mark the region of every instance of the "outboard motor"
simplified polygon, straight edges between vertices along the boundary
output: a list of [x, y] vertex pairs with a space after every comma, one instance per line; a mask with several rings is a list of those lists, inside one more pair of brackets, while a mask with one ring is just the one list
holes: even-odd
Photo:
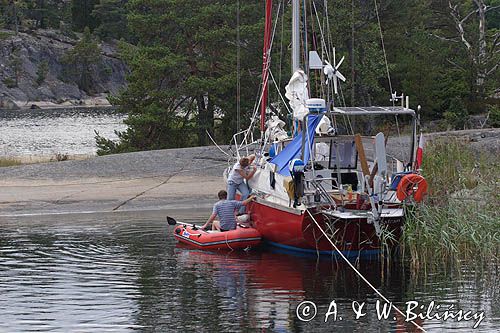
[[305, 166], [303, 161], [299, 159], [294, 159], [289, 162], [289, 169], [291, 176], [293, 180], [294, 188], [294, 201], [293, 208], [297, 207], [299, 204], [299, 200], [303, 197], [304, 193], [304, 172]]

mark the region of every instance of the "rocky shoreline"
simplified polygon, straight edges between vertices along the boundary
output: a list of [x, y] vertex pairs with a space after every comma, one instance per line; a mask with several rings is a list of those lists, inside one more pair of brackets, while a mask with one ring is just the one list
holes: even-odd
[[69, 99], [59, 103], [52, 101], [28, 101], [10, 100], [3, 106], [0, 100], [0, 111], [24, 110], [35, 109], [72, 109], [95, 108], [112, 108], [114, 107], [108, 100], [107, 96], [102, 96], [98, 97], [94, 97], [82, 99], [77, 99], [73, 100]]
[[[228, 157], [213, 146], [185, 148], [127, 153], [52, 163], [42, 163], [0, 168], [0, 216], [6, 216], [71, 213], [76, 212], [112, 212], [119, 211], [188, 209], [194, 207], [208, 211], [216, 198], [217, 191], [225, 187], [222, 177], [222, 172], [228, 165]], [[487, 152], [494, 158], [500, 157], [500, 129], [458, 131], [428, 134], [428, 139], [448, 137], [458, 137], [469, 142], [474, 149]]]
[[90, 107], [109, 107], [108, 95], [117, 94], [126, 84], [126, 77], [128, 70], [123, 61], [119, 59], [116, 42], [99, 42], [100, 61], [90, 67], [93, 83], [91, 93], [83, 90], [79, 87], [76, 76], [70, 74], [72, 67], [63, 60], [65, 54], [75, 46], [79, 39], [66, 36], [55, 30], [42, 30], [20, 32], [16, 35], [12, 31], [0, 29], [0, 109], [9, 110], [47, 108]]
[[103, 156], [83, 160], [33, 164], [0, 168], [0, 216], [38, 215], [83, 212], [105, 212], [170, 209], [186, 209], [194, 207], [208, 210], [216, 198], [217, 191], [225, 187], [221, 175], [227, 164], [227, 157], [214, 147], [189, 148], [149, 151]]

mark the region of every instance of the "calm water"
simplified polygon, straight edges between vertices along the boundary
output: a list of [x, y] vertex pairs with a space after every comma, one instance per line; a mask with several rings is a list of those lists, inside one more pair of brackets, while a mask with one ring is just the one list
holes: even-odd
[[[0, 218], [0, 332], [42, 331], [115, 332], [140, 331], [152, 332], [191, 331], [212, 332], [223, 331], [314, 332], [396, 332], [415, 331], [409, 323], [405, 325], [401, 318], [377, 321], [375, 306], [376, 296], [347, 266], [328, 259], [319, 261], [265, 250], [236, 253], [213, 253], [187, 249], [177, 246], [172, 236], [172, 228], [165, 223], [164, 213], [156, 212], [91, 214], [12, 218]], [[446, 276], [445, 272], [428, 276], [427, 282], [411, 283], [408, 272], [396, 265], [383, 275], [378, 262], [361, 262], [358, 269], [391, 300], [403, 308], [406, 301], [413, 300], [428, 304], [431, 300], [465, 310], [484, 310], [485, 318], [477, 331], [494, 332], [500, 323], [500, 307], [498, 293], [498, 281], [487, 284], [482, 273], [464, 269], [461, 277]], [[431, 332], [453, 330], [470, 332], [473, 322], [427, 320], [418, 322]], [[316, 302], [318, 316], [310, 322], [301, 322], [296, 316], [296, 305], [305, 300]], [[201, 223], [207, 212], [178, 212], [173, 215], [186, 221]], [[331, 300], [336, 301], [342, 321], [323, 321]], [[366, 316], [356, 320], [350, 306], [353, 300], [366, 303]]]
[[110, 109], [82, 109], [78, 110], [72, 109], [42, 110], [0, 111], [0, 156], [52, 155], [58, 154], [96, 154], [95, 131], [96, 129], [101, 135], [110, 139], [116, 139], [115, 130], [122, 130], [126, 128], [123, 122], [124, 116]]

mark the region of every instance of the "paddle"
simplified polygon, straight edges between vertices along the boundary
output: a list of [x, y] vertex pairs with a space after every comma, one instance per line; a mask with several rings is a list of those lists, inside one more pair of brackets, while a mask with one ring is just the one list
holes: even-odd
[[167, 216], [167, 221], [169, 225], [183, 224], [184, 225], [191, 225], [193, 230], [202, 229], [201, 226], [194, 224], [189, 224], [184, 222], [180, 222], [169, 216]]

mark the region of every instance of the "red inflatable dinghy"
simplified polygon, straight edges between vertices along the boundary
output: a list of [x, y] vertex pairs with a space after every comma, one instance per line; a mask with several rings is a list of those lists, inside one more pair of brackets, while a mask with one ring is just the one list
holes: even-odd
[[198, 249], [217, 250], [222, 249], [231, 250], [257, 246], [261, 241], [261, 234], [256, 229], [248, 227], [248, 228], [238, 226], [237, 229], [223, 232], [215, 231], [205, 231], [195, 226], [183, 225], [177, 225], [174, 230], [174, 236], [179, 242], [190, 245]]

